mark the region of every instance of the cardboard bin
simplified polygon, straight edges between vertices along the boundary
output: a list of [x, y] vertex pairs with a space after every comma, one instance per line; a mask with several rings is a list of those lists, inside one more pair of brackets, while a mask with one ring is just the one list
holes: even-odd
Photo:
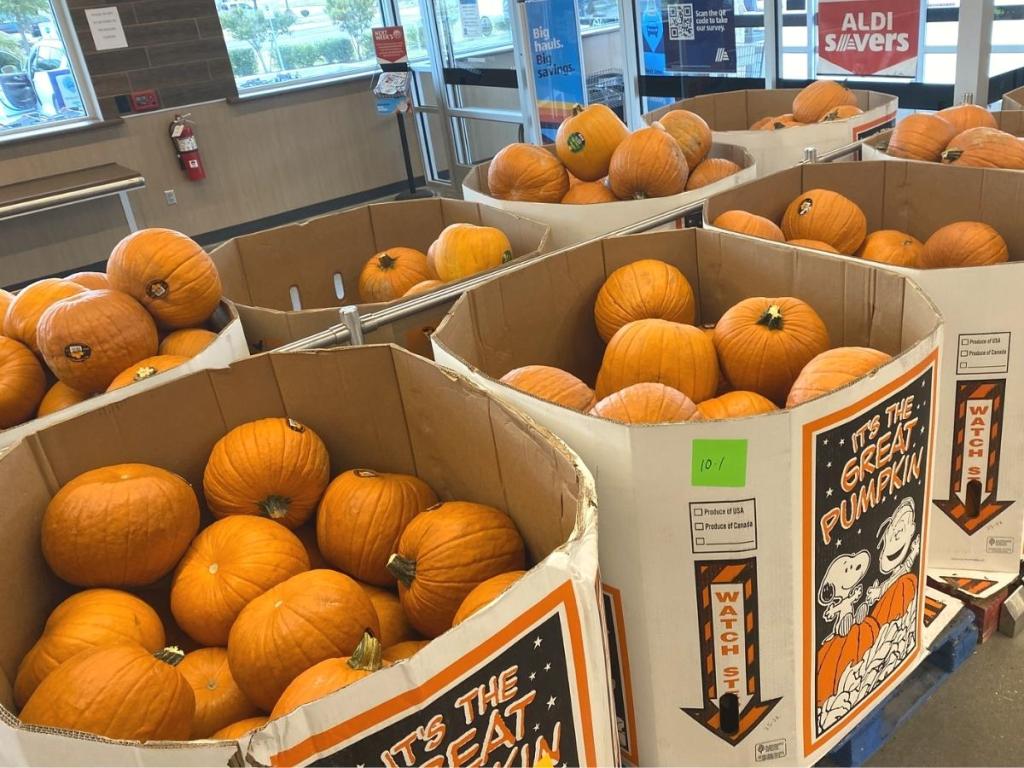
[[[605, 638], [598, 595], [597, 523], [592, 479], [583, 464], [562, 442], [470, 384], [407, 352], [386, 345], [251, 358], [224, 370], [198, 373], [36, 433], [0, 458], [0, 482], [9, 492], [3, 509], [4, 549], [0, 572], [7, 587], [0, 637], [0, 763], [7, 765], [310, 765], [439, 765], [485, 757], [489, 764], [533, 765], [546, 754], [557, 764], [592, 766], [612, 765], [615, 756]], [[288, 416], [315, 430], [328, 445], [334, 474], [356, 466], [418, 474], [444, 499], [467, 499], [496, 506], [511, 514], [525, 540], [532, 569], [497, 600], [406, 661], [275, 721], [240, 742], [131, 744], [49, 729], [21, 727], [10, 709], [10, 685], [21, 658], [38, 636], [48, 613], [69, 590], [49, 570], [40, 551], [39, 526], [47, 502], [61, 485], [85, 470], [113, 463], [143, 461], [180, 473], [198, 490], [210, 448], [230, 427], [266, 416]]]
[[1024, 86], [1010, 91], [1003, 95], [1001, 107], [1002, 111], [1020, 110], [1024, 110]]
[[487, 180], [490, 162], [475, 166], [464, 180], [463, 195], [465, 200], [484, 204], [547, 224], [551, 229], [551, 244], [553, 249], [565, 248], [615, 232], [650, 218], [676, 210], [694, 207], [712, 194], [756, 178], [756, 169], [751, 155], [741, 147], [717, 143], [710, 150], [710, 156], [732, 160], [742, 168], [740, 172], [700, 189], [668, 197], [582, 205], [569, 205], [500, 200], [491, 196]]
[[796, 127], [773, 131], [752, 131], [748, 128], [760, 118], [791, 113], [793, 99], [800, 89], [774, 89], [770, 90], [745, 90], [692, 97], [644, 115], [644, 119], [649, 123], [656, 121], [670, 111], [677, 109], [689, 110], [703, 117], [713, 131], [714, 140], [745, 147], [753, 155], [759, 177], [802, 163], [805, 148], [813, 147], [822, 153], [843, 147], [894, 125], [898, 104], [897, 97], [872, 91], [854, 90], [863, 113], [847, 120]]
[[[583, 458], [597, 479], [600, 506], [601, 568], [610, 627], [613, 671], [625, 760], [640, 765], [737, 766], [777, 760], [780, 765], [813, 765], [910, 671], [922, 655], [921, 616], [935, 378], [941, 329], [936, 309], [911, 281], [880, 270], [702, 230], [680, 230], [605, 239], [561, 253], [464, 295], [433, 336], [437, 360], [464, 373], [562, 436]], [[833, 345], [869, 345], [893, 354], [895, 359], [864, 380], [791, 410], [738, 420], [630, 427], [563, 408], [509, 388], [496, 380], [509, 370], [527, 364], [556, 365], [592, 382], [604, 351], [592, 318], [595, 297], [610, 271], [641, 258], [660, 259], [681, 268], [695, 290], [699, 323], [714, 323], [733, 303], [751, 296], [797, 296], [812, 303], [826, 322]], [[883, 617], [876, 601], [901, 574], [913, 597]], [[850, 666], [817, 665], [823, 655], [832, 660], [855, 636], [865, 643]], [[855, 635], [834, 635], [843, 612], [865, 617]], [[901, 433], [899, 452], [875, 467], [869, 456]], [[843, 567], [860, 565], [858, 578], [840, 579]]]
[[[933, 492], [933, 527], [929, 555], [930, 575], [943, 579], [977, 576], [1004, 585], [1019, 573], [1024, 513], [1024, 357], [1017, 346], [1024, 335], [1024, 315], [1018, 310], [1024, 286], [1024, 219], [1019, 211], [1024, 197], [1024, 175], [1014, 171], [987, 170], [892, 160], [883, 162], [807, 165], [762, 179], [733, 194], [721, 195], [709, 201], [705, 214], [708, 222], [727, 209], [743, 209], [779, 221], [788, 203], [805, 190], [821, 187], [839, 191], [865, 210], [869, 231], [886, 228], [904, 230], [923, 241], [937, 229], [954, 221], [973, 220], [989, 223], [1008, 241], [1011, 261], [1005, 264], [975, 268], [915, 270], [881, 266], [913, 279], [937, 304], [946, 324], [940, 381], [941, 402]], [[832, 257], [852, 266], [856, 258]], [[980, 483], [980, 495], [970, 489]]]
[[[456, 222], [497, 227], [509, 237], [515, 259], [534, 256], [550, 249], [548, 226], [500, 211], [456, 200], [432, 199], [367, 205], [229, 240], [211, 252], [224, 284], [225, 296], [236, 303], [250, 346], [256, 351], [267, 351], [339, 325], [339, 306], [356, 305], [362, 314], [401, 302], [362, 304], [358, 297], [358, 278], [365, 264], [375, 254], [391, 247], [410, 247], [425, 252], [445, 227]], [[429, 356], [429, 333], [451, 305], [444, 305], [415, 314], [367, 335], [367, 343], [394, 343]]]
[[[861, 160], [870, 160], [901, 159], [899, 158], [891, 158], [887, 153], [888, 145], [892, 135], [892, 129], [888, 129], [866, 140], [863, 144], [861, 150]], [[1018, 137], [1024, 137], [1024, 111], [998, 111], [993, 112], [998, 128]], [[909, 162], [927, 162], [914, 160]]]

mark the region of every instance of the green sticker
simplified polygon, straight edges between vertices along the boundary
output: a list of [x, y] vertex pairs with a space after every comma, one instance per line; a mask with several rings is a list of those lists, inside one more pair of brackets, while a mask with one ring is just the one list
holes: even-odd
[[568, 136], [567, 143], [570, 149], [573, 153], [577, 153], [585, 149], [586, 143], [584, 136], [578, 132], [574, 132]]
[[692, 445], [691, 485], [695, 486], [712, 487], [744, 487], [746, 483], [747, 461], [747, 440], [724, 440], [694, 439]]

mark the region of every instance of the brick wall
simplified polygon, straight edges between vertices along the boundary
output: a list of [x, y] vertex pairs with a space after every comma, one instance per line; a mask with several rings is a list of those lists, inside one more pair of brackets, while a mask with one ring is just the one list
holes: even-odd
[[[129, 111], [127, 99], [121, 98], [134, 91], [156, 89], [162, 107], [172, 107], [236, 96], [237, 92], [216, 8], [216, 0], [67, 0], [97, 96], [105, 117], [112, 117]], [[128, 44], [127, 48], [96, 52], [85, 14], [85, 8], [117, 6]]]

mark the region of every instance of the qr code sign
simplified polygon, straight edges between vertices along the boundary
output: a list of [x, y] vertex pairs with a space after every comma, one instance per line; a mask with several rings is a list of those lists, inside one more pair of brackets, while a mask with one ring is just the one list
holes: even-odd
[[669, 21], [669, 39], [673, 41], [690, 41], [695, 40], [693, 3], [677, 3], [667, 5]]

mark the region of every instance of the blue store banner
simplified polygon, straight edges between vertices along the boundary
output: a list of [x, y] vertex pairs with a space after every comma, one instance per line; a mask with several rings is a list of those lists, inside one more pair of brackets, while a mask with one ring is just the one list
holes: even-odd
[[571, 114], [574, 106], [586, 104], [586, 82], [582, 64], [580, 35], [575, 2], [564, 0], [528, 0], [525, 4], [530, 49], [531, 69], [537, 96], [537, 106], [542, 135], [545, 141], [553, 141], [560, 123]]
[[[737, 72], [735, 19], [733, 0], [690, 0], [683, 2], [676, 0], [662, 0], [663, 42], [665, 57], [665, 70], [677, 72], [696, 72], [733, 73]], [[646, 10], [641, 20], [646, 23]], [[645, 26], [645, 52], [647, 46]]]

